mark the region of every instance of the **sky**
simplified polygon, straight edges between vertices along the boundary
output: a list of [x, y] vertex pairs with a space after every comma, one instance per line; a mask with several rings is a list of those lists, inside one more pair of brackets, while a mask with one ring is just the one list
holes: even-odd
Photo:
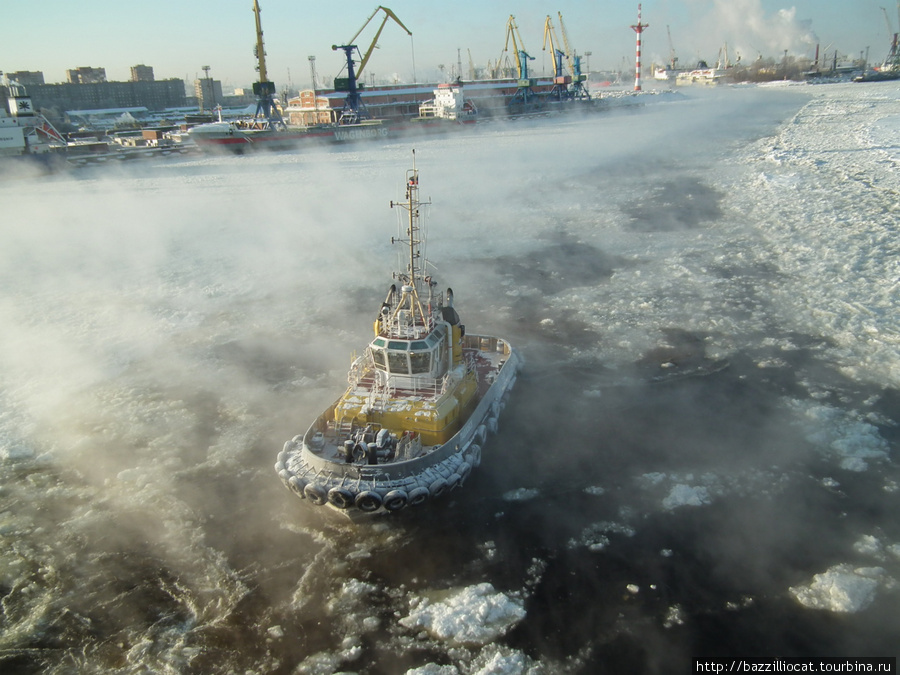
[[[47, 83], [65, 82], [65, 70], [84, 66], [105, 67], [108, 80], [128, 80], [131, 65], [152, 65], [156, 79], [183, 78], [190, 81], [203, 74], [202, 66], [209, 65], [211, 77], [222, 81], [224, 90], [248, 86], [257, 79], [254, 56], [255, 26], [251, 0], [157, 0], [152, 4], [101, 0], [74, 2], [67, 0], [0, 0], [4, 28], [0, 48], [0, 71], [42, 71]], [[552, 71], [551, 51], [542, 51], [544, 22], [549, 14], [561, 40], [558, 12], [562, 14], [571, 48], [585, 57], [583, 69], [633, 69], [635, 36], [630, 26], [636, 23], [638, 3], [619, 0], [578, 1], [514, 0], [506, 3], [465, 0], [438, 3], [415, 0], [391, 0], [386, 4], [414, 35], [389, 20], [363, 75], [365, 80], [435, 82], [461, 65], [464, 78], [469, 72], [469, 54], [476, 69], [498, 60], [505, 45], [508, 19], [513, 14], [526, 51], [536, 59], [528, 66], [537, 75]], [[898, 29], [898, 10], [893, 0], [647, 0], [643, 1], [643, 52], [645, 61], [667, 62], [671, 45], [683, 66], [701, 59], [713, 62], [726, 43], [731, 59], [781, 58], [786, 49], [791, 55], [813, 57], [817, 42], [823, 52], [859, 57], [869, 49], [871, 60], [882, 60], [890, 45], [890, 36], [882, 7], [886, 7], [893, 31]], [[343, 53], [331, 51], [334, 44], [347, 44], [378, 6], [373, 1], [347, 0], [339, 4], [290, 0], [260, 0], [269, 78], [279, 87], [305, 88], [311, 81], [309, 57], [313, 55], [320, 84], [338, 76], [344, 64]], [[372, 43], [384, 13], [379, 11], [356, 41], [363, 51]]]

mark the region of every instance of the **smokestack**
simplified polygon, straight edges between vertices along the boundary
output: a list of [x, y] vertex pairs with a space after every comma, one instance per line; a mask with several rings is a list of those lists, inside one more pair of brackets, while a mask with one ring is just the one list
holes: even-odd
[[650, 25], [641, 23], [641, 3], [638, 6], [638, 24], [630, 26], [636, 33], [636, 66], [634, 91], [641, 91], [641, 35], [644, 29]]

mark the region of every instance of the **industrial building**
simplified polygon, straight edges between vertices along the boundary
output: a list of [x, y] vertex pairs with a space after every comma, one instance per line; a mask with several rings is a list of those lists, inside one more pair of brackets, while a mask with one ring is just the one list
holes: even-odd
[[60, 117], [65, 110], [79, 110], [136, 107], [142, 106], [152, 110], [161, 110], [166, 108], [186, 106], [186, 97], [184, 83], [180, 78], [155, 81], [101, 82], [89, 84], [54, 84], [32, 85], [27, 88], [36, 108], [52, 113], [51, 116]]
[[131, 67], [131, 81], [136, 82], [154, 82], [154, 73], [152, 67], [144, 65], [136, 65]]
[[67, 82], [73, 84], [93, 84], [102, 83], [107, 81], [106, 77], [105, 68], [81, 67], [75, 69], [71, 69], [66, 71]]

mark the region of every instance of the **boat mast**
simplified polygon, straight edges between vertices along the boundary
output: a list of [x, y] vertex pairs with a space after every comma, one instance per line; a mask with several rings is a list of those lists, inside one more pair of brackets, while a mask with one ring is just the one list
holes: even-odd
[[399, 280], [414, 287], [418, 291], [421, 283], [426, 280], [421, 257], [421, 246], [423, 242], [420, 224], [420, 206], [432, 204], [430, 200], [424, 203], [419, 200], [418, 172], [415, 166], [415, 151], [413, 151], [413, 168], [407, 170], [406, 191], [406, 202], [390, 202], [391, 207], [397, 206], [406, 210], [408, 218], [406, 232], [406, 238], [392, 238], [392, 243], [405, 243], [408, 248], [408, 260], [406, 273], [397, 274]]
[[395, 273], [395, 277], [403, 283], [402, 295], [395, 314], [401, 309], [406, 308], [418, 315], [424, 325], [428, 326], [428, 320], [417, 295], [421, 285], [427, 285], [430, 299], [431, 289], [436, 283], [424, 275], [424, 262], [421, 256], [421, 247], [423, 242], [420, 223], [420, 207], [430, 205], [432, 201], [420, 202], [419, 197], [418, 172], [415, 166], [415, 151], [413, 151], [413, 168], [406, 171], [406, 202], [390, 202], [391, 207], [397, 206], [407, 211], [406, 237], [392, 237], [392, 243], [403, 243], [407, 245], [409, 255], [406, 272]]

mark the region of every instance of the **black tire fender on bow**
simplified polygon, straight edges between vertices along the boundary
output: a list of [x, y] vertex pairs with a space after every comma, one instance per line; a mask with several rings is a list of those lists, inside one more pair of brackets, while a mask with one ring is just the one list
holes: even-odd
[[383, 502], [384, 508], [389, 511], [399, 511], [407, 505], [409, 501], [409, 495], [404, 491], [399, 489], [388, 492], [385, 496]]
[[430, 496], [430, 492], [428, 488], [423, 486], [419, 486], [410, 491], [408, 495], [408, 504], [411, 506], [418, 506], [426, 502]]
[[448, 485], [446, 480], [439, 478], [433, 482], [429, 488], [430, 494], [432, 498], [438, 497], [442, 495], [447, 489]]
[[383, 501], [381, 495], [377, 492], [369, 490], [361, 492], [356, 496], [355, 501], [356, 507], [365, 512], [373, 512], [379, 509], [382, 505]]
[[346, 509], [354, 504], [354, 496], [350, 491], [345, 488], [335, 487], [328, 491], [327, 499], [330, 504], [340, 509]]
[[314, 483], [309, 483], [304, 488], [304, 494], [311, 502], [317, 505], [324, 505], [327, 501], [327, 493], [323, 487]]
[[305, 494], [304, 491], [305, 487], [305, 483], [297, 476], [291, 476], [288, 480], [288, 486], [291, 491], [301, 498], [305, 498]]

